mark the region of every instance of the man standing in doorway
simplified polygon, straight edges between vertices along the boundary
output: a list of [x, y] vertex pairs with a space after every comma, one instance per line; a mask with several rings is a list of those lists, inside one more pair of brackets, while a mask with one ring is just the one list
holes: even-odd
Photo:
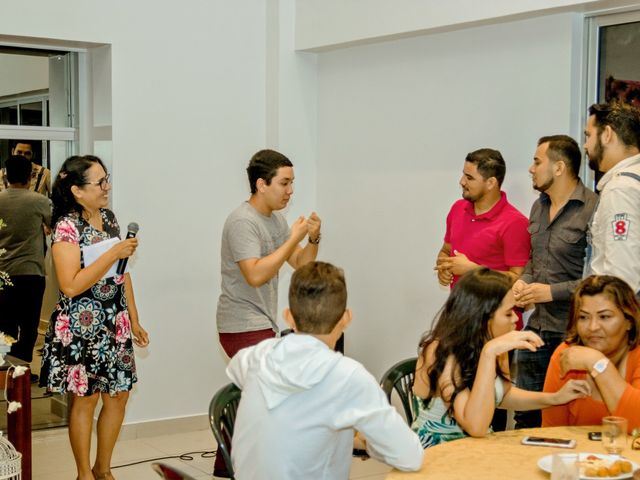
[[640, 211], [640, 111], [630, 105], [616, 102], [608, 104], [594, 104], [589, 109], [589, 116], [586, 124], [584, 149], [589, 159], [589, 167], [604, 174], [596, 186], [601, 196], [589, 228], [590, 246], [588, 252], [585, 274], [612, 275], [619, 277], [626, 281], [636, 293], [640, 293]]
[[[51, 177], [50, 170], [42, 166], [35, 163], [33, 145], [33, 141], [19, 140], [14, 143], [11, 151], [11, 155], [18, 155], [27, 158], [31, 163], [31, 170], [28, 188], [32, 191], [45, 195], [49, 197], [51, 193]], [[0, 191], [7, 188], [9, 183], [6, 177], [6, 167], [0, 171]]]
[[[541, 193], [532, 207], [529, 219], [529, 231], [531, 235], [531, 254], [522, 276], [515, 282], [513, 290], [517, 305], [521, 307], [536, 306], [525, 328], [534, 332], [543, 339], [544, 345], [535, 351], [518, 350], [515, 355], [517, 366], [516, 385], [520, 388], [532, 391], [542, 391], [549, 361], [556, 347], [563, 341], [568, 321], [571, 296], [583, 274], [587, 227], [597, 201], [597, 195], [584, 186], [579, 177], [581, 154], [577, 141], [566, 135], [543, 136], [539, 141], [529, 172], [532, 176], [533, 188]], [[539, 410], [515, 413], [516, 428], [532, 428], [541, 426], [541, 414]]]
[[[294, 170], [291, 161], [281, 153], [271, 150], [261, 150], [253, 156], [247, 169], [251, 192], [251, 197], [230, 214], [225, 223], [222, 235], [221, 256], [221, 290], [217, 310], [217, 325], [220, 341], [226, 353], [231, 357], [240, 349], [257, 343], [266, 338], [274, 337], [278, 329], [277, 321], [278, 272], [286, 261], [295, 269], [316, 259], [320, 237], [321, 220], [315, 212], [307, 218], [301, 216], [289, 227], [285, 218], [279, 211], [286, 207], [293, 193]], [[299, 244], [305, 237], [309, 238], [303, 249]]]
[[0, 258], [0, 271], [6, 271], [10, 276], [12, 286], [6, 286], [0, 292], [0, 331], [20, 339], [12, 346], [11, 354], [27, 362], [31, 362], [36, 339], [45, 284], [44, 257], [44, 240], [43, 229], [51, 222], [51, 209], [50, 202], [45, 196], [29, 191], [29, 184], [31, 172], [31, 162], [23, 156], [11, 156], [6, 163], [6, 171], [9, 188], [0, 193], [0, 216], [7, 226], [0, 231], [0, 250], [5, 249], [5, 253]]
[[504, 159], [499, 151], [487, 148], [483, 148], [470, 153], [466, 157], [460, 184], [463, 198], [454, 203], [447, 217], [444, 243], [437, 257], [436, 266], [439, 282], [446, 286], [453, 286], [459, 277], [468, 271], [479, 266], [483, 266], [505, 273], [515, 280], [520, 276], [528, 260], [530, 244], [526, 217], [508, 202], [506, 194], [500, 190], [506, 171]]

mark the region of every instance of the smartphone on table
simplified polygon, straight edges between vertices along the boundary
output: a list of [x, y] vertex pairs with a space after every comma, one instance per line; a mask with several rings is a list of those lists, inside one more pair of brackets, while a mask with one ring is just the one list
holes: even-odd
[[542, 446], [561, 448], [566, 448], [570, 449], [575, 448], [576, 444], [576, 440], [572, 439], [567, 439], [544, 437], [529, 436], [525, 436], [521, 442], [523, 445]]

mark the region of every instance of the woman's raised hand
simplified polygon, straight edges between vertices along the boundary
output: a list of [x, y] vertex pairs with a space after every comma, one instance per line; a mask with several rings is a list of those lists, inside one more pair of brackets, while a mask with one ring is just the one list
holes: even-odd
[[518, 331], [514, 330], [498, 337], [492, 339], [485, 344], [484, 350], [493, 355], [497, 356], [515, 349], [527, 349], [535, 352], [540, 347], [544, 345], [543, 340], [536, 334], [530, 331]]

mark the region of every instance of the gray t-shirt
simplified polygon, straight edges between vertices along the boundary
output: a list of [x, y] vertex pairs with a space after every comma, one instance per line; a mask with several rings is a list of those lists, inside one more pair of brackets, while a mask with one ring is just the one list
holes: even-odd
[[0, 230], [0, 249], [6, 249], [5, 253], [0, 256], [0, 271], [4, 271], [10, 275], [45, 275], [44, 262], [44, 238], [43, 223], [48, 225], [51, 220], [51, 209], [50, 200], [44, 195], [20, 188], [10, 188], [0, 193], [0, 218], [7, 225]]
[[256, 289], [247, 283], [238, 265], [239, 261], [251, 258], [262, 258], [272, 253], [284, 243], [289, 236], [289, 228], [283, 215], [275, 211], [268, 217], [258, 212], [248, 202], [244, 202], [228, 216], [223, 229], [221, 247], [221, 294], [219, 298], [216, 317], [218, 331], [222, 333], [233, 333], [253, 331], [272, 328], [277, 332], [277, 302], [278, 274], [261, 286]]

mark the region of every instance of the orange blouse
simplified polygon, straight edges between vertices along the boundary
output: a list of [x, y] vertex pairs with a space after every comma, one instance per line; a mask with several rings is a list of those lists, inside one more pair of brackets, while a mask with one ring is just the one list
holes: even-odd
[[[564, 405], [550, 407], [542, 410], [542, 427], [584, 425], [600, 425], [604, 416], [613, 415], [627, 418], [629, 431], [640, 426], [640, 348], [636, 347], [628, 352], [626, 375], [627, 386], [614, 412], [609, 412], [604, 402], [595, 400], [589, 397], [574, 400]], [[589, 373], [582, 371], [570, 371], [565, 377], [561, 379], [560, 358], [560, 353], [571, 345], [563, 343], [557, 347], [552, 356], [547, 370], [544, 387], [544, 392], [556, 392], [570, 379], [585, 379]]]

